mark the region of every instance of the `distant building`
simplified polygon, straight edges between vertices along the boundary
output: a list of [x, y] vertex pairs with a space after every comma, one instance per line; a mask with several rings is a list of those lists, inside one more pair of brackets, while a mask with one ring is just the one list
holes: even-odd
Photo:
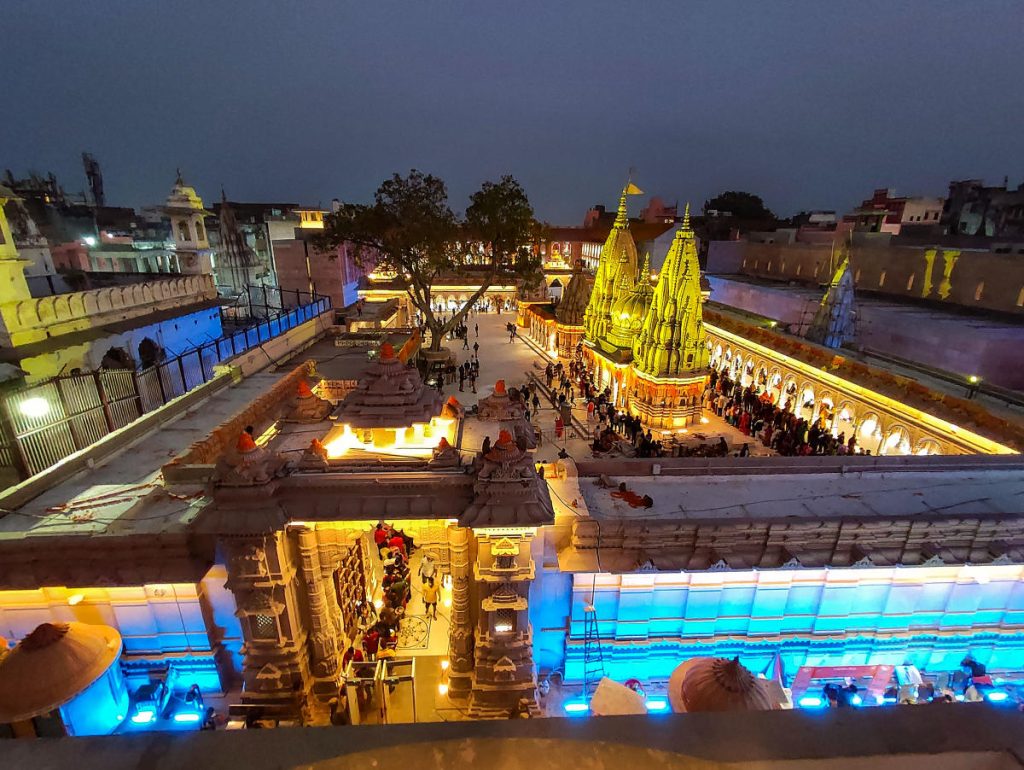
[[1000, 186], [985, 186], [982, 180], [973, 179], [950, 182], [949, 193], [942, 211], [941, 222], [948, 233], [991, 237], [1002, 240], [1024, 241], [1024, 182], [1014, 190], [1009, 189], [1007, 180]]
[[[602, 205], [595, 205], [585, 214], [583, 226], [557, 226], [548, 229], [546, 241], [541, 245], [541, 252], [546, 262], [563, 262], [568, 270], [579, 260], [587, 271], [597, 270], [602, 248], [615, 224], [616, 213], [609, 211]], [[652, 197], [638, 219], [630, 219], [629, 228], [638, 249], [642, 252], [652, 250], [653, 243], [673, 227], [677, 218], [677, 206], [666, 206], [660, 198]]]
[[872, 197], [863, 201], [854, 211], [844, 217], [845, 221], [852, 222], [856, 231], [899, 234], [905, 226], [937, 225], [940, 221], [944, 200], [938, 197], [896, 197], [893, 188], [879, 188], [874, 191]]
[[330, 251], [319, 250], [314, 244], [315, 237], [323, 232], [325, 212], [318, 209], [297, 209], [267, 221], [276, 268], [278, 283], [284, 295], [293, 292], [330, 296], [334, 308], [340, 309], [352, 304], [358, 299], [359, 279], [370, 272], [369, 267], [362, 267], [356, 257], [356, 249], [349, 244], [343, 244]]

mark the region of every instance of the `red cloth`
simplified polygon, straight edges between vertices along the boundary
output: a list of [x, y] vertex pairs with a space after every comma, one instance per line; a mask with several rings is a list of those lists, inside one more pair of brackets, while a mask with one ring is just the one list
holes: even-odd
[[405, 542], [401, 536], [395, 535], [388, 542], [389, 546], [393, 549], [397, 550], [404, 555], [405, 553]]
[[374, 537], [375, 543], [379, 548], [388, 538], [388, 531], [382, 528], [380, 529], [374, 529]]
[[363, 647], [367, 654], [371, 656], [375, 655], [378, 649], [380, 641], [380, 634], [376, 631], [371, 631], [364, 636], [363, 643]]
[[555, 429], [556, 437], [560, 439], [563, 435], [564, 429], [564, 423], [560, 416], [555, 421]]

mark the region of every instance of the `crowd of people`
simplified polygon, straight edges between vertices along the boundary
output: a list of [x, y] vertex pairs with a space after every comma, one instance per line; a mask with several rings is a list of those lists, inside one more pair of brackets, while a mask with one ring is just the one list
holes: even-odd
[[776, 404], [773, 396], [767, 391], [758, 392], [753, 385], [744, 386], [730, 378], [726, 367], [719, 371], [712, 369], [703, 401], [705, 408], [723, 419], [744, 434], [758, 440], [766, 447], [784, 456], [870, 454], [858, 446], [855, 436], [846, 437], [843, 431], [834, 437], [829, 427], [830, 417], [825, 406], [809, 420], [797, 414], [795, 385], [782, 394], [785, 399], [781, 407]]

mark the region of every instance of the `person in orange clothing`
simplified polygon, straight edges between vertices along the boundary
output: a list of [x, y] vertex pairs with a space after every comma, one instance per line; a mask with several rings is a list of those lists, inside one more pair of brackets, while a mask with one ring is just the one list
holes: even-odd
[[429, 578], [423, 582], [422, 590], [422, 594], [425, 607], [425, 615], [430, 616], [432, 615], [433, 619], [437, 620], [437, 606], [439, 591], [439, 587], [434, 578]]

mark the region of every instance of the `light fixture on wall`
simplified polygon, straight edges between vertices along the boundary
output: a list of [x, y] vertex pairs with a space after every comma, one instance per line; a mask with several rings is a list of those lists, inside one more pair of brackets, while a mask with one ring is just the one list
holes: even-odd
[[76, 593], [71, 595], [67, 598], [67, 602], [69, 606], [74, 606], [80, 603], [84, 599], [84, 595], [80, 593]]
[[32, 397], [19, 402], [19, 410], [24, 416], [32, 418], [40, 418], [46, 416], [50, 410], [49, 402], [45, 398], [39, 397]]

